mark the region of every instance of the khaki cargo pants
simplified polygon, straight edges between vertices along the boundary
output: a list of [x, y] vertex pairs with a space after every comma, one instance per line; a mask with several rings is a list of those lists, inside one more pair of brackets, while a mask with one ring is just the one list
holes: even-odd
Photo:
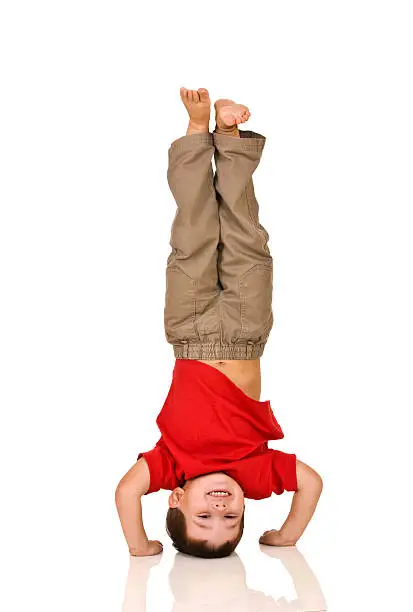
[[[267, 244], [269, 235], [259, 222], [257, 201], [254, 192], [252, 176], [259, 163], [266, 138], [254, 132], [240, 131], [241, 137], [207, 133], [185, 136], [173, 142], [169, 150], [168, 183], [177, 204], [177, 212], [172, 226], [170, 243], [172, 250], [168, 258], [166, 273], [165, 330], [167, 341], [173, 345], [175, 357], [179, 359], [218, 360], [256, 359], [261, 356], [273, 324], [272, 301], [273, 261]], [[211, 165], [215, 156], [215, 176]]]

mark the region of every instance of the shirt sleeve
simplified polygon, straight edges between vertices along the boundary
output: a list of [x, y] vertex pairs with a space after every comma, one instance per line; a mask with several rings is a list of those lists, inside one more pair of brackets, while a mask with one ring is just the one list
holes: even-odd
[[236, 480], [243, 490], [246, 497], [259, 500], [270, 497], [274, 492], [278, 495], [286, 491], [297, 491], [296, 463], [296, 455], [285, 453], [281, 451], [265, 448], [261, 453], [236, 462], [226, 467], [224, 471], [230, 476]]
[[281, 494], [285, 491], [297, 491], [296, 459], [296, 455], [294, 454], [285, 453], [281, 451], [271, 449], [270, 452], [272, 460], [272, 491], [277, 494]]
[[175, 473], [175, 461], [167, 448], [162, 438], [161, 438], [152, 450], [145, 452], [140, 452], [137, 459], [144, 457], [148, 466], [150, 474], [150, 483], [149, 488], [146, 494], [148, 494], [159, 491], [161, 489], [173, 490], [178, 484], [178, 480]]

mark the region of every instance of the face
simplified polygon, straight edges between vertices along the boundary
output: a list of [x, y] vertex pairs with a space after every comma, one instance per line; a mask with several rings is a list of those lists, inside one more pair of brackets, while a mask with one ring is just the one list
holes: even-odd
[[169, 497], [169, 506], [178, 508], [185, 514], [188, 535], [191, 539], [206, 540], [213, 546], [217, 546], [234, 539], [238, 534], [244, 509], [244, 493], [236, 481], [224, 473], [212, 473], [187, 481], [183, 488], [176, 488]]

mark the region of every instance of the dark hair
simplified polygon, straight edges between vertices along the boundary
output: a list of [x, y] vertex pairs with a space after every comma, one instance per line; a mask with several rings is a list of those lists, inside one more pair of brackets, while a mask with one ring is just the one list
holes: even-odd
[[202, 540], [198, 540], [192, 539], [187, 536], [187, 531], [185, 515], [179, 508], [169, 508], [166, 517], [166, 527], [168, 535], [171, 537], [173, 545], [179, 552], [198, 557], [207, 558], [220, 558], [228, 556], [233, 552], [242, 538], [244, 527], [244, 512], [241, 519], [239, 532], [236, 538], [228, 541], [221, 545], [215, 547]]

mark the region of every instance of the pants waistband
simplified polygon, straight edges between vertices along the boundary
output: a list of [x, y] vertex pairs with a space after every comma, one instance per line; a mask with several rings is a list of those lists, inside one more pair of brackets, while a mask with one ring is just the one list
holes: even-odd
[[181, 342], [183, 343], [174, 345], [174, 354], [176, 359], [216, 360], [251, 360], [260, 358], [263, 354], [266, 343], [255, 344], [251, 342], [244, 344], [234, 344], [230, 345], [206, 343], [204, 344], [195, 344], [187, 342]]

